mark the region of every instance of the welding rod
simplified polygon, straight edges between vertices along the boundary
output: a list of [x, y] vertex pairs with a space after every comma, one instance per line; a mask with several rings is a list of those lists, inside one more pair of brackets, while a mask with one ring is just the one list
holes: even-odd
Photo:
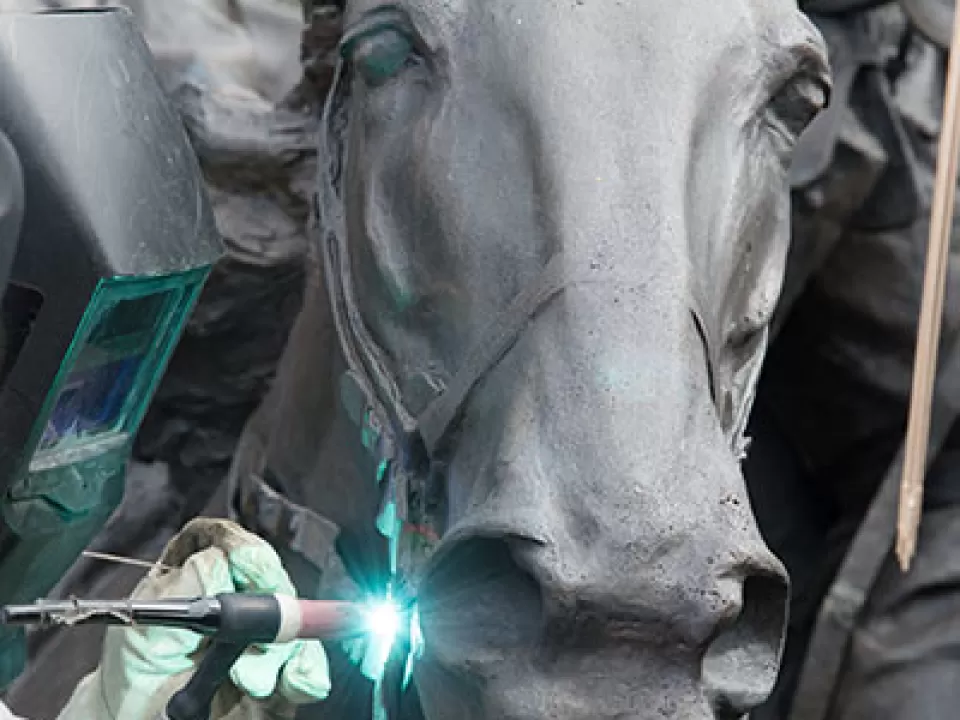
[[28, 605], [9, 605], [0, 607], [0, 625], [72, 626], [82, 624], [137, 625], [179, 628], [214, 637], [220, 642], [244, 644], [286, 642], [296, 639], [340, 640], [361, 636], [369, 631], [368, 617], [363, 604], [337, 601], [307, 600], [272, 594], [227, 593], [214, 596], [189, 599], [139, 600], [89, 600], [75, 599], [57, 602], [43, 601]]

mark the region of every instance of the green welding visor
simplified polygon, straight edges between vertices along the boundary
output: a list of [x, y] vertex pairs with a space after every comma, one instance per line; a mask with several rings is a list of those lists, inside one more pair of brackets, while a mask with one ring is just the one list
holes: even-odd
[[32, 526], [48, 524], [35, 515], [41, 508], [17, 502], [40, 493], [45, 497], [44, 510], [69, 515], [90, 511], [84, 499], [100, 495], [89, 484], [122, 470], [128, 458], [133, 438], [210, 269], [206, 268], [158, 278], [121, 277], [99, 281], [32, 432], [28, 446], [36, 448], [21, 482], [13, 484], [5, 514], [6, 523], [19, 535]]

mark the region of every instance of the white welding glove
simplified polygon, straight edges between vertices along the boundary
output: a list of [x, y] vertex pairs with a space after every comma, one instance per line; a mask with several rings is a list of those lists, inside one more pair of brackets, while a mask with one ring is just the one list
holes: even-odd
[[[184, 686], [200, 662], [206, 642], [191, 631], [154, 627], [114, 627], [107, 629], [100, 667], [81, 682], [57, 720], [156, 720], [174, 693]], [[175, 570], [153, 569], [132, 594], [134, 598], [191, 597], [241, 591], [297, 595], [275, 551], [264, 541], [228, 520], [199, 518], [188, 523], [167, 546], [159, 562]], [[326, 656], [319, 641], [296, 641], [289, 643], [253, 646], [235, 663], [229, 680], [215, 698], [210, 720], [267, 720], [292, 718], [296, 705], [324, 700], [331, 689]]]
[[0, 720], [24, 720], [24, 719], [14, 715], [12, 713], [6, 705], [0, 700]]

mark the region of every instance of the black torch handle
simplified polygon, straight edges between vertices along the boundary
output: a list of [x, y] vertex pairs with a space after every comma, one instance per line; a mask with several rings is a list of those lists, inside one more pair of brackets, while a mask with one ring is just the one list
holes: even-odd
[[166, 710], [167, 720], [209, 720], [213, 700], [218, 690], [228, 678], [231, 669], [247, 648], [247, 644], [224, 642], [213, 642], [203, 658], [196, 672], [187, 684], [169, 700]]

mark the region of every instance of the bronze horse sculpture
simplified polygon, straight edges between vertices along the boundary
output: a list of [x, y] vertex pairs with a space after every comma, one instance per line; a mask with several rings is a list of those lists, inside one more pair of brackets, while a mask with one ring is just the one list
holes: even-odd
[[[356, 0], [345, 4], [340, 64], [327, 103], [321, 135], [317, 265], [281, 365], [276, 386], [248, 428], [234, 464], [230, 494], [237, 518], [281, 545], [306, 594], [337, 585], [341, 560], [360, 583], [380, 550], [373, 521], [387, 494], [417, 501], [440, 543], [405, 567], [419, 592], [425, 652], [413, 672], [425, 719], [739, 718], [767, 696], [776, 675], [784, 622], [786, 575], [759, 537], [740, 474], [744, 428], [782, 278], [789, 236], [788, 166], [795, 140], [828, 100], [827, 64], [820, 35], [792, 3], [743, 0], [662, 4], [450, 2]], [[337, 717], [329, 702], [309, 716]]]

